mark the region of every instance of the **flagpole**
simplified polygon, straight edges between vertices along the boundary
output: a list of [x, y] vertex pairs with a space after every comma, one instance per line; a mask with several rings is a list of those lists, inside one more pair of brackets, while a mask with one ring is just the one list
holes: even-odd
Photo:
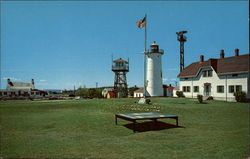
[[144, 43], [145, 41], [144, 54], [144, 98], [146, 98], [146, 54], [145, 54], [147, 50], [147, 14], [145, 14], [145, 18], [146, 22], [145, 23], [145, 39]]

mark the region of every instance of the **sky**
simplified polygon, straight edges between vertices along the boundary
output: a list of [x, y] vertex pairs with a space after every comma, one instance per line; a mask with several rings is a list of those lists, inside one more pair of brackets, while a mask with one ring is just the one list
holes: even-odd
[[249, 49], [248, 1], [102, 1], [7, 1], [1, 1], [1, 88], [5, 90], [8, 77], [13, 81], [30, 81], [33, 77], [36, 89], [70, 89], [87, 86], [87, 88], [96, 87], [96, 81], [99, 87], [108, 86], [112, 86], [114, 82], [114, 74], [111, 70], [112, 59], [122, 58], [126, 60], [129, 59], [130, 70], [127, 74], [128, 87], [136, 86], [143, 86], [143, 62], [144, 40], [144, 28], [139, 29], [135, 24], [147, 14], [147, 49], [154, 40], [165, 52], [162, 58], [163, 83], [175, 85], [178, 80], [180, 57], [179, 43], [177, 40], [176, 32], [184, 30], [188, 30], [185, 46], [185, 67], [194, 62], [199, 61], [200, 55], [204, 55], [204, 59], [215, 58], [219, 58], [220, 49], [225, 49], [225, 57], [234, 56], [234, 48], [240, 48], [240, 54], [247, 54]]

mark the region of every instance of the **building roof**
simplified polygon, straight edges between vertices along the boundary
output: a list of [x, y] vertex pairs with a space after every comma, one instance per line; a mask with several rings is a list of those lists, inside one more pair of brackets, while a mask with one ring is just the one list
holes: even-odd
[[244, 54], [246, 55], [242, 55], [224, 58], [218, 59], [210, 59], [206, 61], [202, 62], [196, 62], [191, 64], [185, 68], [184, 69], [178, 76], [179, 78], [196, 77], [202, 68], [207, 67], [212, 67], [216, 72], [219, 75], [233, 74], [247, 73], [249, 72], [249, 54]]
[[34, 89], [34, 84], [33, 86], [32, 82], [10, 82], [7, 86], [7, 90], [29, 90]]
[[181, 87], [178, 86], [174, 87], [174, 90], [180, 90], [180, 88]]
[[120, 58], [120, 59], [115, 60], [112, 62], [119, 63], [128, 63], [128, 61], [126, 61]]
[[142, 87], [143, 88], [139, 88], [133, 92], [137, 93], [144, 93], [144, 88]]
[[163, 88], [167, 88], [169, 91], [173, 91], [174, 89], [174, 87], [170, 85], [163, 85]]
[[173, 92], [171, 91], [173, 91], [175, 87], [170, 86], [166, 87], [170, 90], [169, 91]]

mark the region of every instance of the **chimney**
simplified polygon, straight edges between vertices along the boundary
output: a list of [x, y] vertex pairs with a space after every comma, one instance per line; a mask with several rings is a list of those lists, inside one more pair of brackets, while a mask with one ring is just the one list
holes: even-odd
[[221, 50], [220, 53], [220, 58], [223, 59], [225, 55], [224, 50]]
[[237, 47], [235, 50], [235, 56], [239, 56], [239, 49]]
[[7, 82], [9, 84], [11, 82], [9, 78], [8, 77]]
[[31, 80], [31, 81], [34, 86], [34, 79]]
[[7, 81], [8, 85], [13, 86], [14, 86], [14, 85], [8, 77]]
[[200, 63], [204, 62], [204, 56], [202, 54], [200, 57]]

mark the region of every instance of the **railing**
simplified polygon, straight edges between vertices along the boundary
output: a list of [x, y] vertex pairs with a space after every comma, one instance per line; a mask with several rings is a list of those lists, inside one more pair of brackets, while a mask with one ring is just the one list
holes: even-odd
[[112, 65], [112, 70], [117, 71], [122, 70], [126, 70], [124, 71], [128, 70], [127, 71], [129, 70], [129, 66], [118, 66]]
[[156, 53], [164, 54], [164, 50], [162, 49], [158, 49], [157, 51], [155, 50], [149, 49], [151, 50], [147, 50], [146, 49], [145, 54]]

